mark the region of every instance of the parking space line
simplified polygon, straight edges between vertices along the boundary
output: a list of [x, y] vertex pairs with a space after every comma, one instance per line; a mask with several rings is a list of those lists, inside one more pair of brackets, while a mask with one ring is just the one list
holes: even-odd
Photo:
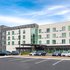
[[35, 60], [37, 60], [37, 58], [35, 59], [30, 59], [23, 61], [20, 62], [27, 62]]
[[40, 61], [35, 63], [35, 64], [39, 64], [48, 60], [49, 59], [44, 59], [46, 60], [42, 60]]
[[54, 66], [59, 63], [63, 61], [64, 60], [60, 60], [52, 64]]
[[14, 61], [23, 60], [20, 58], [18, 59], [12, 59], [8, 61]]

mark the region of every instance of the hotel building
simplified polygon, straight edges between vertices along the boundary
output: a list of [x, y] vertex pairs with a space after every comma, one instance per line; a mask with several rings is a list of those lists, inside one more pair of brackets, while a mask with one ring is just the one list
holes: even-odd
[[48, 49], [54, 51], [52, 50], [69, 50], [70, 48], [70, 21], [66, 22], [63, 22], [52, 24], [39, 25], [38, 32], [38, 44], [43, 44], [47, 45], [48, 48], [47, 47], [47, 51]]
[[9, 27], [11, 28], [7, 29], [6, 34], [6, 50], [13, 51], [17, 50], [16, 49], [16, 47], [22, 47], [21, 44], [37, 44], [38, 38], [37, 39], [38, 33], [37, 34], [38, 30], [37, 32], [38, 28], [38, 25], [36, 24], [30, 24], [26, 25], [19, 26], [13, 27]]
[[[39, 25], [37, 24], [31, 24], [19, 26], [12, 27], [8, 27], [1, 29], [0, 30], [0, 31], [3, 30], [0, 34], [0, 44], [0, 48], [3, 47], [2, 45], [4, 45], [4, 51], [5, 50], [11, 51], [15, 51], [16, 49], [16, 47], [24, 47], [20, 45], [23, 44], [33, 44], [46, 45], [46, 50], [52, 50], [50, 51], [57, 50], [69, 50], [70, 48], [70, 21], [66, 21], [68, 22], [63, 22], [52, 24]], [[1, 38], [4, 37], [6, 37], [2, 40]], [[5, 32], [4, 36], [2, 35], [4, 31], [4, 34]], [[31, 47], [30, 45], [29, 47]], [[6, 43], [3, 43], [4, 42]]]

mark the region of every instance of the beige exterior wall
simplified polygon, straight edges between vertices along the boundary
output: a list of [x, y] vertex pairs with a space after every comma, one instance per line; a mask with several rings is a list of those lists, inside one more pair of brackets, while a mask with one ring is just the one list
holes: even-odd
[[[68, 26], [70, 26], [70, 22], [64, 22], [60, 23], [50, 24], [40, 25], [38, 31], [39, 31], [40, 28], [42, 31], [41, 33], [38, 32], [38, 35], [41, 35], [43, 37], [40, 39], [38, 39], [38, 44], [40, 40], [41, 42], [42, 40], [42, 44], [50, 45], [48, 46], [53, 45], [69, 45], [70, 44], [69, 41], [70, 37], [69, 36], [70, 31], [68, 31]], [[66, 41], [66, 43], [64, 44], [62, 44], [62, 39], [65, 39]], [[47, 28], [50, 28], [50, 32], [48, 34], [46, 31]], [[62, 33], [66, 33], [66, 37], [63, 38], [62, 35]], [[52, 40], [56, 40], [56, 44], [52, 44]], [[50, 44], [47, 44], [46, 41], [46, 40], [50, 40]], [[56, 28], [56, 32], [53, 32], [53, 28]], [[49, 34], [50, 36], [50, 38], [47, 38], [46, 35]], [[53, 39], [53, 34], [56, 34], [56, 37], [54, 38]], [[63, 32], [62, 27], [65, 27], [65, 30]]]
[[[70, 45], [69, 41], [70, 37], [69, 35], [70, 31], [68, 30], [68, 26], [70, 26], [70, 21], [66, 22], [64, 22], [52, 24], [39, 25], [38, 32], [38, 36], [40, 35], [43, 37], [40, 39], [39, 38], [39, 36], [38, 38], [38, 43], [39, 45], [39, 41], [43, 42], [40, 44], [49, 45], [47, 46], [56, 45]], [[6, 33], [6, 50], [11, 51], [17, 50], [16, 49], [16, 47], [19, 47], [18, 43], [19, 39], [18, 38], [19, 34], [19, 30], [17, 29], [13, 30], [8, 30]], [[25, 44], [31, 44], [31, 28], [23, 28], [21, 29], [20, 30], [20, 35], [21, 37], [20, 42], [22, 45], [24, 40], [25, 42]], [[50, 31], [48, 34], [46, 31], [47, 28], [51, 29], [50, 30]], [[62, 37], [62, 33], [66, 33], [66, 37]], [[66, 43], [62, 44], [62, 39], [65, 39]], [[52, 40], [56, 40], [56, 44], [54, 44], [53, 45]], [[49, 40], [50, 42], [50, 44], [47, 44], [46, 41]], [[53, 33], [53, 28], [56, 28], [56, 31], [54, 32]], [[14, 36], [15, 40], [12, 40], [12, 36]], [[49, 33], [50, 38], [47, 38], [47, 36]], [[54, 39], [53, 34], [56, 34], [56, 36]], [[65, 27], [65, 30], [62, 30], [62, 27]], [[41, 29], [41, 33], [39, 33], [39, 29]], [[14, 35], [12, 35], [12, 31], [14, 31]], [[14, 41], [14, 45], [12, 45], [12, 41]], [[24, 30], [25, 30], [25, 34], [23, 34], [23, 31]], [[24, 38], [26, 39], [23, 39], [23, 35], [26, 37]], [[8, 37], [10, 36], [10, 41], [9, 39], [8, 41]], [[8, 42], [10, 42], [10, 45], [8, 45]], [[10, 33], [10, 34], [9, 36], [8, 33], [9, 31]], [[21, 47], [22, 47], [22, 46], [21, 45]]]

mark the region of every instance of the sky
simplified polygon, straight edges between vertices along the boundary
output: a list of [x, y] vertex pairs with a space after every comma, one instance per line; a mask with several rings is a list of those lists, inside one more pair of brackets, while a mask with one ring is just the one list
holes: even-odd
[[40, 24], [46, 24], [55, 23], [59, 22], [70, 21], [70, 0], [0, 0], [0, 25], [13, 26], [15, 26], [22, 25], [35, 23]]

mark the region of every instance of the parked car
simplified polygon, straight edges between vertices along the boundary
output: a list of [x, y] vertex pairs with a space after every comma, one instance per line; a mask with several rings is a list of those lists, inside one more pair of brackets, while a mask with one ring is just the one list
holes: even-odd
[[29, 54], [29, 55], [34, 56], [45, 56], [46, 54], [46, 52], [42, 50], [38, 51], [40, 50], [36, 51], [34, 51]]
[[38, 51], [37, 51], [36, 55], [39, 56], [45, 56], [46, 54], [46, 52], [42, 50]]
[[17, 51], [12, 51], [12, 53], [10, 54], [15, 55], [19, 55], [19, 52]]
[[31, 56], [32, 56], [36, 55], [36, 51], [34, 51], [29, 54]]
[[61, 52], [60, 51], [56, 51], [52, 53], [52, 56], [61, 56]]
[[0, 51], [0, 56], [5, 56], [5, 53], [2, 51]]
[[11, 55], [11, 52], [9, 51], [2, 51], [6, 54], [4, 55]]
[[62, 56], [70, 56], [70, 51], [63, 51], [61, 55]]
[[11, 55], [11, 52], [9, 51], [0, 51], [0, 56]]

